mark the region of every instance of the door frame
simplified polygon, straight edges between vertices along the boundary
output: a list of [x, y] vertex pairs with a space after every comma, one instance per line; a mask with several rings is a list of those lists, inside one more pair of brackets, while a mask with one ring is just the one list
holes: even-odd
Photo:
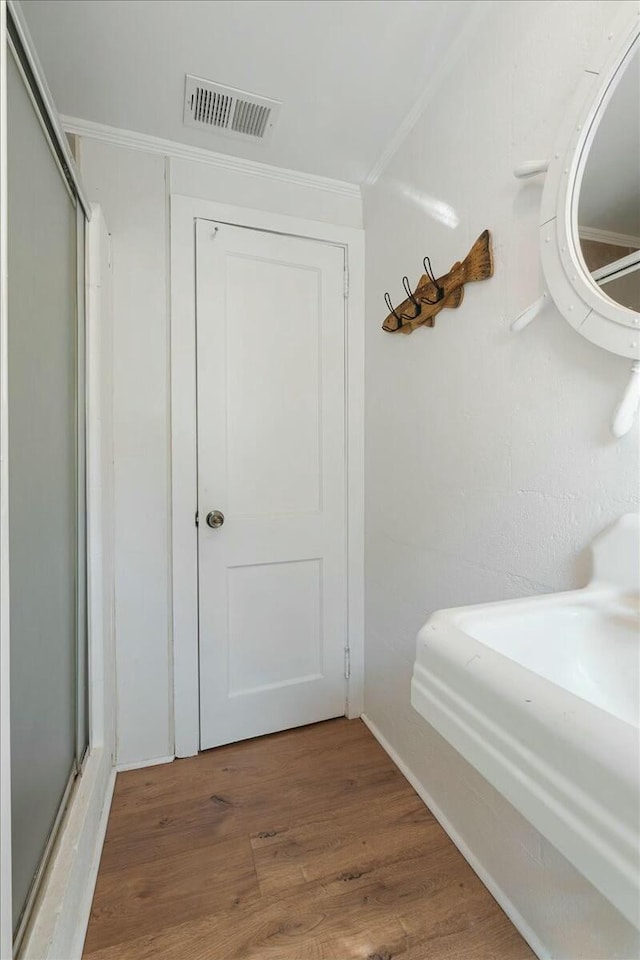
[[347, 639], [350, 663], [345, 712], [350, 719], [361, 715], [363, 708], [364, 654], [364, 230], [174, 194], [170, 198], [170, 240], [171, 312], [170, 335], [171, 376], [171, 564], [174, 726], [175, 756], [183, 757], [197, 754], [200, 744], [198, 608], [198, 542], [195, 521], [197, 494], [195, 219], [203, 219], [325, 242], [344, 247], [347, 282], [345, 289], [345, 370], [347, 549]]

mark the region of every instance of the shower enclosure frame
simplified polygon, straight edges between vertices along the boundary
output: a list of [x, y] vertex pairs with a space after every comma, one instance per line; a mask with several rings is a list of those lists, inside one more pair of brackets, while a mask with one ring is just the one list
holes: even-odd
[[[104, 729], [104, 651], [93, 641], [90, 621], [97, 618], [88, 583], [96, 553], [100, 555], [100, 530], [90, 531], [92, 500], [101, 479], [89, 474], [89, 460], [92, 444], [90, 402], [97, 386], [91, 379], [96, 370], [95, 345], [88, 343], [89, 261], [93, 246], [94, 310], [96, 305], [95, 291], [99, 289], [95, 252], [105, 250], [109, 239], [101, 216], [91, 228], [92, 208], [85, 194], [19, 5], [11, 0], [0, 0], [0, 958], [12, 957], [11, 834], [11, 770], [10, 766], [9, 641], [8, 425], [7, 358], [7, 116], [6, 74], [8, 58], [17, 44], [22, 48], [23, 64], [19, 71], [30, 76], [27, 86], [59, 169], [75, 197], [77, 234], [77, 346], [78, 352], [76, 392], [77, 480], [76, 515], [77, 572], [76, 613], [79, 628], [75, 635], [83, 637], [84, 651], [76, 651], [76, 725], [74, 770], [45, 850], [38, 876], [40, 880], [50, 862], [52, 873], [64, 853], [66, 834], [76, 825], [75, 846], [83, 833], [85, 819], [94, 821], [94, 781], [98, 788], [98, 814], [102, 809], [113, 764], [112, 731]], [[46, 879], [35, 925], [40, 925], [40, 914], [46, 914], [50, 883]], [[54, 838], [60, 840], [54, 856], [50, 856]], [[24, 925], [20, 925], [18, 938], [24, 934]]]

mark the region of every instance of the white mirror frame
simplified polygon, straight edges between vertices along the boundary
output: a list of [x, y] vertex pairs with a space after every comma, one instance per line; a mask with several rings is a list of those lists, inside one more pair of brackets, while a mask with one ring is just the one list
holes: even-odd
[[640, 314], [610, 299], [590, 277], [579, 248], [577, 214], [579, 192], [588, 155], [602, 115], [630, 58], [640, 49], [640, 2], [624, 8], [600, 49], [585, 70], [557, 140], [552, 157], [547, 161], [527, 161], [514, 170], [515, 177], [522, 178], [546, 172], [540, 215], [540, 253], [547, 291], [512, 323], [512, 331], [522, 330], [535, 318], [551, 297], [559, 310], [575, 330], [595, 344], [609, 351], [633, 360], [631, 376], [612, 419], [612, 433], [619, 438], [631, 429], [640, 400]]

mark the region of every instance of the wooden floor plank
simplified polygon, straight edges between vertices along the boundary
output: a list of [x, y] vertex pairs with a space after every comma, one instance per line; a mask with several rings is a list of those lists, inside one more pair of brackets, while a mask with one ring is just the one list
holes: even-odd
[[435, 845], [448, 845], [449, 841], [439, 825], [422, 805], [425, 815], [422, 820], [389, 822], [379, 817], [373, 829], [363, 836], [361, 811], [355, 814], [316, 818], [271, 832], [251, 838], [255, 864], [261, 891], [265, 893], [288, 887], [296, 883], [325, 878], [336, 873], [362, 873], [383, 862], [392, 863], [396, 859], [428, 854]]
[[534, 955], [417, 795], [361, 722], [340, 719], [209, 751], [195, 758], [118, 775], [85, 947], [84, 960], [350, 960], [531, 960]]
[[97, 946], [113, 945], [129, 938], [151, 933], [167, 924], [172, 916], [180, 922], [211, 914], [230, 912], [242, 903], [255, 901], [260, 894], [249, 838], [239, 838], [213, 845], [206, 845], [167, 857], [128, 865], [126, 869], [99, 873], [85, 949], [89, 953]]

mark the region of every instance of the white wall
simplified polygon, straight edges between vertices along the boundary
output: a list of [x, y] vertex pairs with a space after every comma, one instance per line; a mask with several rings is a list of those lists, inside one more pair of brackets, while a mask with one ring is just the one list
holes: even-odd
[[112, 235], [114, 328], [113, 333], [114, 364], [113, 375], [115, 547], [115, 610], [117, 681], [117, 759], [124, 762], [172, 754], [171, 741], [169, 651], [170, 634], [168, 545], [169, 541], [168, 499], [169, 495], [168, 434], [168, 321], [166, 261], [166, 212], [165, 159], [82, 140], [80, 147], [81, 173], [91, 200], [101, 205]]
[[[366, 712], [501, 886], [509, 890], [513, 904], [556, 957], [632, 956], [629, 925], [409, 707], [410, 685], [417, 629], [438, 608], [578, 587], [588, 575], [587, 547], [594, 534], [623, 512], [637, 509], [638, 446], [636, 432], [616, 444], [608, 432], [608, 420], [629, 375], [629, 361], [605, 353], [578, 336], [552, 306], [519, 337], [509, 334], [508, 323], [541, 293], [537, 225], [542, 182], [517, 182], [511, 173], [516, 162], [547, 157], [589, 51], [597, 45], [622, 4], [618, 2], [496, 2], [471, 40], [452, 51], [448, 71], [435, 78], [428, 107], [377, 182], [364, 191], [367, 254], [366, 433]], [[490, 281], [466, 286], [462, 308], [440, 313], [434, 329], [419, 329], [409, 337], [382, 332], [384, 290], [402, 301], [401, 275], [417, 280], [425, 253], [441, 274], [464, 255], [486, 226], [493, 232], [496, 274]]]
[[132, 764], [174, 755], [171, 649], [169, 306], [169, 193], [182, 194], [347, 226], [361, 226], [360, 198], [299, 183], [288, 183], [280, 177], [257, 176], [186, 159], [170, 160], [159, 154], [116, 145], [82, 136], [79, 149], [82, 175], [90, 199], [101, 204], [113, 238], [114, 288], [114, 416], [117, 693], [117, 763]]

